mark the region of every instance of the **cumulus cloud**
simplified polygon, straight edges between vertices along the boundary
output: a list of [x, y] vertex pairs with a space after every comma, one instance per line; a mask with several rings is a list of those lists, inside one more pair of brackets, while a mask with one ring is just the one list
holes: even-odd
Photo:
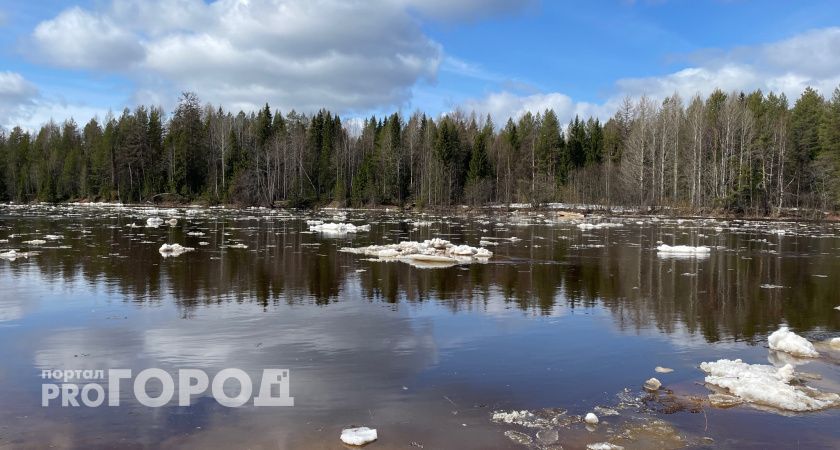
[[[413, 85], [423, 81], [434, 82], [442, 57], [442, 48], [424, 33], [405, 2], [393, 0], [350, 2], [335, 0], [217, 0], [209, 3], [199, 0], [114, 0], [100, 9], [90, 10], [74, 7], [37, 26], [30, 40], [38, 60], [64, 68], [97, 70], [123, 74], [137, 81], [138, 93], [150, 90], [173, 100], [181, 90], [194, 90], [205, 100], [232, 108], [253, 109], [267, 101], [276, 107], [309, 111], [326, 107], [342, 112], [401, 106], [409, 101]], [[457, 8], [444, 14], [450, 16], [461, 10]], [[435, 6], [425, 5], [424, 10], [435, 11]], [[499, 1], [499, 5], [518, 2]]]
[[557, 92], [516, 94], [505, 91], [491, 93], [483, 98], [467, 100], [461, 108], [482, 114], [490, 113], [498, 125], [509, 117], [518, 118], [527, 111], [541, 111], [548, 107], [554, 109], [560, 119], [567, 120], [575, 115], [587, 116], [591, 115], [606, 120], [617, 110], [623, 98], [646, 96], [659, 100], [676, 93], [686, 99], [698, 94], [706, 96], [717, 88], [727, 92], [760, 90], [764, 92], [783, 93], [794, 102], [808, 85], [828, 97], [840, 84], [840, 28], [835, 27], [808, 31], [780, 41], [751, 47], [740, 47], [725, 51], [715, 50], [693, 55], [693, 65], [661, 76], [617, 79], [611, 93], [600, 103], [576, 102], [566, 95]]
[[8, 126], [14, 118], [19, 117], [32, 107], [39, 93], [37, 87], [33, 84], [25, 79], [21, 74], [9, 71], [0, 72], [0, 126]]

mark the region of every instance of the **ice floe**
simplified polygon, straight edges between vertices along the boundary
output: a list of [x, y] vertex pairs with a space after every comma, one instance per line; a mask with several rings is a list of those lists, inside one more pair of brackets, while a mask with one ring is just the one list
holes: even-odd
[[342, 442], [348, 445], [361, 446], [374, 441], [378, 439], [377, 430], [366, 427], [357, 427], [355, 428], [350, 428], [342, 430], [340, 438]]
[[188, 252], [194, 251], [194, 248], [181, 246], [180, 244], [164, 244], [160, 247], [159, 252], [164, 258], [171, 257], [176, 257]]
[[644, 389], [648, 391], [653, 392], [658, 391], [662, 385], [662, 384], [658, 379], [654, 378], [649, 378], [644, 384]]
[[333, 234], [337, 235], [350, 234], [370, 230], [370, 225], [363, 225], [357, 226], [350, 223], [325, 223], [318, 221], [308, 221], [309, 231], [318, 232], [326, 234]]
[[381, 260], [397, 260], [409, 263], [419, 264], [424, 267], [437, 267], [477, 261], [486, 261], [494, 254], [485, 248], [465, 245], [456, 245], [446, 240], [436, 238], [420, 242], [403, 241], [397, 244], [375, 245], [358, 248], [342, 248], [341, 251], [375, 257]]
[[587, 413], [584, 419], [586, 423], [591, 425], [595, 425], [599, 423], [599, 419], [596, 414], [589, 412], [591, 413]]
[[756, 364], [746, 364], [739, 359], [733, 360], [724, 359], [714, 362], [704, 362], [699, 367], [706, 373], [705, 382], [714, 386], [725, 389], [731, 394], [748, 403], [782, 410], [799, 412], [814, 411], [840, 406], [840, 395], [832, 393], [825, 393], [809, 387], [791, 383], [797, 378], [792, 365], [787, 365], [778, 369], [772, 366]]
[[613, 228], [622, 227], [622, 223], [608, 222], [603, 222], [599, 223], [581, 223], [576, 226], [582, 230], [589, 230], [598, 229]]
[[153, 218], [148, 218], [146, 221], [146, 227], [155, 228], [159, 227], [160, 226], [164, 223], [163, 219], [161, 219], [157, 217], [151, 217]]
[[658, 254], [663, 255], [693, 256], [707, 256], [711, 251], [710, 247], [702, 246], [691, 246], [681, 245], [671, 246], [666, 244], [662, 244], [657, 247]]
[[662, 374], [674, 372], [673, 371], [673, 369], [659, 366], [658, 366], [653, 370], [658, 373], [664, 373]]
[[829, 341], [829, 345], [834, 348], [840, 348], [840, 337], [836, 338], [834, 338]]
[[606, 442], [601, 442], [597, 443], [592, 443], [587, 445], [586, 448], [589, 450], [624, 450], [624, 447]]
[[32, 254], [29, 252], [20, 252], [12, 248], [11, 250], [0, 252], [0, 259], [4, 259], [10, 261], [15, 261], [16, 259], [27, 258]]
[[47, 244], [45, 240], [35, 239], [36, 240], [23, 241], [22, 243], [24, 244], [36, 246]]
[[780, 329], [771, 334], [768, 338], [769, 347], [773, 350], [785, 352], [796, 356], [805, 357], [818, 357], [819, 353], [815, 349], [811, 342], [789, 330], [788, 327], [781, 327]]

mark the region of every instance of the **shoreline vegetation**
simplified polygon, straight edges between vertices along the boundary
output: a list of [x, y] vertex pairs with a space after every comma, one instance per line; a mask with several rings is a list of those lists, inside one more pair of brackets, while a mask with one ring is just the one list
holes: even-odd
[[182, 205], [195, 204], [301, 208], [386, 206], [411, 209], [498, 208], [620, 213], [627, 212], [758, 218], [836, 219], [840, 200], [840, 87], [827, 99], [809, 87], [791, 107], [785, 95], [716, 91], [704, 98], [698, 95], [685, 102], [677, 93], [658, 103], [649, 98], [625, 99], [613, 117], [603, 124], [596, 118], [575, 118], [563, 125], [553, 110], [529, 112], [498, 126], [489, 118], [456, 111], [434, 119], [422, 113], [345, 121], [325, 109], [311, 115], [273, 111], [267, 103], [260, 111], [232, 113], [200, 102], [196, 94], [184, 92], [175, 111], [169, 117], [161, 108], [141, 106], [80, 125], [70, 118], [61, 124], [51, 121], [33, 133], [19, 128], [0, 132], [0, 201], [64, 203], [80, 199], [129, 204]]

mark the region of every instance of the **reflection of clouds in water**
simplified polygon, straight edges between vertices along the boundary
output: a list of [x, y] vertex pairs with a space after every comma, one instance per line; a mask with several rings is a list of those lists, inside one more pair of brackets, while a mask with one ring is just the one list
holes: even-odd
[[0, 322], [5, 322], [18, 320], [24, 317], [24, 309], [19, 305], [9, 304], [6, 302], [2, 302], [4, 303], [0, 303]]
[[94, 328], [76, 328], [52, 330], [42, 338], [34, 351], [33, 359], [35, 368], [40, 369], [95, 369], [128, 368], [134, 367], [137, 362], [136, 354], [137, 342], [132, 330], [124, 329], [92, 327]]

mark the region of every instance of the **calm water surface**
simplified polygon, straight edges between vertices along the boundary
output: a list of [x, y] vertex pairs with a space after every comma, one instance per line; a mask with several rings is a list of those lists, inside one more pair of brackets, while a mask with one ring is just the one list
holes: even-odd
[[[583, 231], [572, 222], [525, 214], [464, 217], [349, 211], [339, 220], [371, 226], [371, 230], [339, 237], [308, 232], [307, 219], [330, 220], [333, 213], [305, 214], [265, 210], [150, 209], [100, 207], [0, 206], [0, 248], [38, 251], [27, 259], [0, 260], [0, 448], [344, 448], [338, 439], [341, 429], [355, 424], [378, 428], [380, 439], [369, 448], [522, 448], [503, 434], [510, 429], [534, 435], [534, 430], [492, 422], [493, 411], [563, 409], [570, 415], [584, 414], [597, 406], [616, 407], [622, 395], [641, 399], [639, 407], [623, 410], [590, 432], [579, 424], [559, 428], [560, 444], [569, 449], [609, 439], [629, 424], [661, 419], [684, 442], [631, 440], [626, 448], [840, 448], [840, 409], [791, 416], [744, 406], [723, 410], [705, 404], [685, 406], [686, 399], [707, 397], [700, 362], [737, 357], [751, 363], [779, 363], [784, 357], [767, 352], [766, 336], [784, 323], [814, 342], [840, 336], [840, 233], [838, 225], [624, 218], [621, 227]], [[170, 371], [198, 367], [212, 373], [231, 366], [259, 375], [264, 368], [289, 368], [294, 408], [225, 408], [206, 395], [187, 407], [146, 408], [125, 395], [121, 407], [77, 408], [41, 407], [41, 369], [129, 368], [136, 372], [154, 366]], [[400, 262], [377, 262], [338, 249], [436, 237], [477, 246], [482, 237], [499, 238], [488, 263], [422, 270]], [[830, 352], [796, 369], [822, 375], [812, 386], [840, 393], [840, 352]], [[714, 246], [706, 259], [661, 258], [654, 249], [658, 243]], [[157, 249], [164, 243], [180, 243], [197, 249], [176, 258], [162, 258]], [[655, 399], [641, 395], [641, 383], [656, 375], [667, 389]], [[177, 226], [144, 227], [147, 217], [178, 218]], [[39, 247], [22, 243], [48, 235], [62, 236]], [[673, 367], [673, 374], [655, 374], [655, 366]]]

